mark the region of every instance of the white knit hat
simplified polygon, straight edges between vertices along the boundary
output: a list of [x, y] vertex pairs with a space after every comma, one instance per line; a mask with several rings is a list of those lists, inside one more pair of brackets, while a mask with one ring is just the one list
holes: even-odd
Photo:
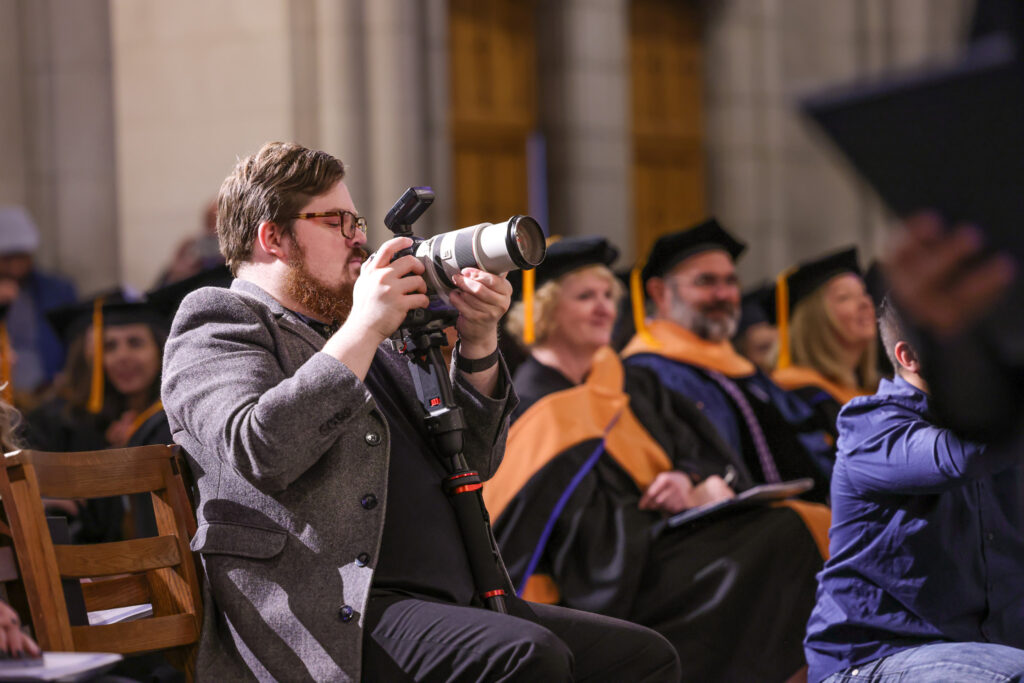
[[40, 239], [38, 231], [27, 211], [22, 206], [6, 206], [0, 208], [0, 255], [23, 253], [34, 253], [38, 248]]

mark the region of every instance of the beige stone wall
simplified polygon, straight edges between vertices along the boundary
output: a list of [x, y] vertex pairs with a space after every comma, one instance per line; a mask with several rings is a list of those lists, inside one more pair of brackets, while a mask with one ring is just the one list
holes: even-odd
[[745, 238], [751, 247], [740, 269], [748, 283], [775, 274], [792, 263], [851, 243], [860, 245], [863, 263], [874, 257], [884, 243], [890, 219], [867, 188], [862, 186], [829, 146], [796, 111], [795, 96], [826, 85], [947, 56], [960, 48], [973, 0], [718, 0], [708, 4], [706, 76], [710, 207], [728, 225]]
[[183, 238], [199, 231], [201, 212], [237, 159], [255, 150], [266, 140], [293, 139], [297, 127], [293, 96], [289, 3], [284, 0], [177, 0], [171, 3], [148, 0], [111, 0], [118, 166], [118, 182], [122, 280], [147, 289]]
[[[450, 229], [452, 195], [446, 0], [51, 0], [0, 0], [0, 143], [6, 160], [0, 169], [0, 202], [25, 202], [36, 216], [46, 241], [39, 260], [77, 279], [85, 292], [123, 281], [143, 289], [152, 283], [181, 240], [199, 230], [201, 211], [235, 161], [269, 139], [292, 139], [330, 151], [349, 163], [348, 181], [359, 208], [371, 219], [373, 242], [384, 240], [383, 214], [406, 185], [431, 183], [439, 199], [424, 220], [424, 231]], [[708, 185], [712, 210], [753, 245], [742, 271], [748, 280], [773, 274], [791, 262], [849, 242], [862, 243], [869, 257], [883, 241], [886, 219], [876, 202], [814, 137], [794, 112], [792, 94], [829, 82], [918, 61], [956, 48], [972, 0], [716, 0], [707, 3], [706, 48]], [[630, 252], [628, 0], [547, 0], [539, 4], [541, 127], [547, 136], [550, 220], [558, 233], [602, 232]]]

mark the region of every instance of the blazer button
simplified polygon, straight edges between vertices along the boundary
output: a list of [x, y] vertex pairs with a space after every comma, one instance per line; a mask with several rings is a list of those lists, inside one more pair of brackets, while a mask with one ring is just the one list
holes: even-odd
[[351, 621], [354, 615], [354, 611], [353, 608], [347, 605], [343, 605], [343, 606], [339, 608], [338, 613], [339, 617], [342, 622], [347, 622]]
[[355, 562], [358, 567], [365, 567], [368, 563], [370, 558], [368, 553], [362, 552], [357, 555]]
[[378, 503], [377, 497], [371, 493], [363, 496], [360, 502], [362, 507], [367, 510], [370, 510], [376, 507]]
[[368, 432], [364, 437], [366, 443], [372, 446], [376, 446], [380, 444], [381, 440], [380, 434], [375, 432]]

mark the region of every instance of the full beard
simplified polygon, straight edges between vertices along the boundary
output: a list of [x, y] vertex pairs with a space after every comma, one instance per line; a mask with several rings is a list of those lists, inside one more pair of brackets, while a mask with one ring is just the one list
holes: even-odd
[[738, 328], [740, 313], [739, 308], [727, 304], [723, 304], [714, 308], [709, 312], [717, 312], [727, 314], [713, 317], [702, 311], [690, 306], [678, 298], [674, 298], [671, 312], [673, 320], [703, 339], [714, 342], [718, 342], [731, 339], [735, 334]]
[[[285, 287], [289, 296], [313, 314], [314, 317], [335, 325], [344, 323], [352, 307], [352, 298], [353, 284], [348, 282], [332, 287], [313, 275], [307, 268], [304, 251], [296, 244], [297, 248], [286, 264], [289, 266], [286, 277]], [[363, 259], [365, 260], [366, 252], [359, 248]]]

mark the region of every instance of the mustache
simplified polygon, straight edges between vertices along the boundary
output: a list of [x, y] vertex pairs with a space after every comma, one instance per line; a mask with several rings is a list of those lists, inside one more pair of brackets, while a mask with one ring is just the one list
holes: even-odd
[[714, 304], [709, 304], [701, 308], [702, 313], [709, 313], [718, 312], [732, 314], [737, 311], [738, 307], [730, 303], [718, 303]]
[[365, 262], [369, 257], [370, 253], [366, 249], [361, 246], [359, 246], [353, 249], [353, 255], [359, 257], [361, 262]]

